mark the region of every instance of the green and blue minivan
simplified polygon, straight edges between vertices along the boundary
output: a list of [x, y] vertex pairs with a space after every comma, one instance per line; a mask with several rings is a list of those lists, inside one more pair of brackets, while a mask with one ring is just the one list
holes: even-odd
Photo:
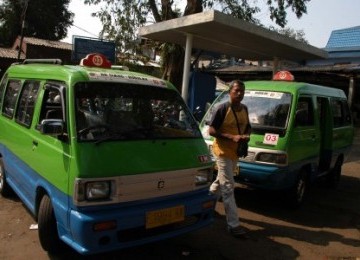
[[[287, 200], [291, 206], [298, 206], [302, 203], [308, 187], [315, 180], [320, 177], [326, 177], [329, 185], [336, 187], [340, 178], [342, 166], [351, 147], [354, 133], [354, 129], [346, 95], [343, 90], [294, 81], [292, 76], [286, 76], [290, 72], [280, 72], [274, 76], [275, 80], [265, 81], [251, 81], [245, 82], [246, 90], [242, 103], [247, 104], [252, 131], [250, 138], [247, 158], [239, 158], [238, 169], [235, 173], [236, 181], [251, 187], [269, 190], [287, 192]], [[200, 125], [204, 137], [211, 151], [212, 138], [208, 133], [208, 123], [218, 104], [229, 101], [228, 91], [224, 91], [213, 103], [208, 110]]]
[[39, 240], [44, 250], [56, 254], [65, 243], [81, 254], [92, 254], [125, 248], [172, 237], [207, 226], [213, 221], [215, 197], [207, 193], [212, 176], [213, 162], [195, 119], [174, 86], [163, 80], [150, 76], [123, 70], [113, 69], [104, 55], [92, 54], [82, 60], [80, 65], [62, 65], [60, 60], [26, 60], [22, 63], [12, 65], [5, 73], [0, 84], [0, 193], [5, 196], [15, 192], [34, 216], [38, 223]]

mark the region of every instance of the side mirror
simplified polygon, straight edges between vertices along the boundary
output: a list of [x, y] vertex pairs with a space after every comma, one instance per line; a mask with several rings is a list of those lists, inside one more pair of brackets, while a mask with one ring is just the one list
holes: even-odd
[[64, 122], [60, 119], [44, 119], [43, 121], [42, 119], [40, 126], [39, 124], [39, 129], [42, 134], [54, 136], [58, 136], [63, 134], [64, 132]]

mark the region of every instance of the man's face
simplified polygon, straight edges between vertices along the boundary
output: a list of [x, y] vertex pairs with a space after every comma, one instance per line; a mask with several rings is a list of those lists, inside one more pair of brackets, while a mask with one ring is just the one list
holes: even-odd
[[245, 86], [241, 85], [237, 84], [239, 83], [234, 83], [234, 84], [230, 91], [230, 98], [232, 103], [241, 102], [243, 99], [245, 91]]

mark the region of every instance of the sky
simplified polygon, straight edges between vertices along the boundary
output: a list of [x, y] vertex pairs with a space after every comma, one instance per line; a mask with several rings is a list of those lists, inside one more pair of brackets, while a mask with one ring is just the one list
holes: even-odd
[[[304, 15], [298, 20], [294, 14], [288, 11], [288, 22], [287, 27], [297, 30], [303, 30], [305, 34], [305, 38], [309, 43], [309, 44], [319, 48], [324, 48], [326, 45], [332, 31], [356, 26], [360, 26], [360, 0], [311, 0], [307, 5], [307, 14]], [[70, 10], [75, 14], [74, 21], [74, 26], [71, 27], [68, 32], [68, 37], [63, 40], [63, 41], [71, 43], [73, 35], [79, 36], [92, 37], [96, 38], [102, 27], [102, 26], [98, 18], [91, 17], [91, 13], [97, 11], [101, 7], [95, 6], [89, 6], [84, 4], [82, 0], [72, 0], [69, 6]], [[265, 0], [257, 0], [258, 6], [264, 10], [264, 11], [256, 16], [261, 22], [267, 26], [271, 25], [276, 27], [274, 23], [268, 18], [269, 14], [263, 7], [266, 7]], [[186, 0], [181, 1], [186, 3]]]

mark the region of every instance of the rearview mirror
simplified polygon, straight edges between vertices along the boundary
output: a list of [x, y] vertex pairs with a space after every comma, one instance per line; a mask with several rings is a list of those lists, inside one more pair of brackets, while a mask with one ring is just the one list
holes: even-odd
[[40, 126], [39, 124], [39, 129], [42, 134], [54, 136], [58, 136], [63, 134], [64, 130], [64, 122], [60, 119], [44, 119], [43, 121], [42, 119]]

